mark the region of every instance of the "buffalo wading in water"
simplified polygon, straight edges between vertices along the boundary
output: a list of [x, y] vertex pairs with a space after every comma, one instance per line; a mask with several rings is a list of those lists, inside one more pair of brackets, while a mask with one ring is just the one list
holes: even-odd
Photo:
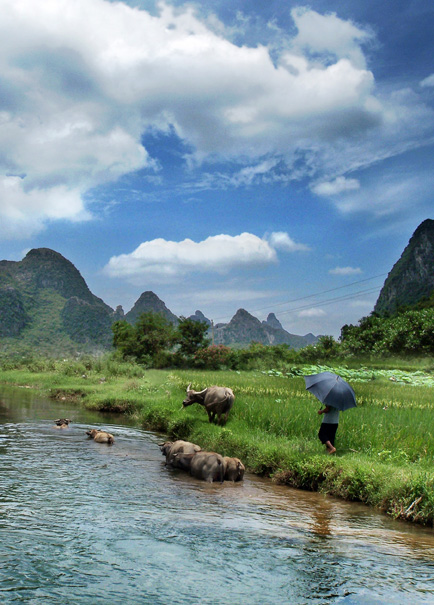
[[191, 382], [187, 388], [187, 396], [182, 405], [186, 407], [196, 403], [203, 406], [206, 409], [210, 423], [224, 424], [227, 420], [229, 412], [233, 405], [234, 399], [234, 395], [231, 389], [227, 387], [212, 386], [200, 391], [190, 390]]
[[193, 454], [201, 450], [200, 446], [186, 441], [178, 440], [174, 442], [168, 441], [158, 445], [159, 446], [163, 456], [166, 456], [166, 465], [170, 465], [176, 467], [178, 467], [176, 455], [181, 453], [188, 454]]
[[244, 476], [245, 469], [244, 465], [239, 458], [225, 456], [223, 459], [225, 466], [225, 474], [224, 479], [230, 481], [242, 481]]
[[106, 443], [110, 445], [114, 443], [114, 439], [113, 435], [105, 431], [102, 431], [98, 429], [92, 429], [87, 431], [86, 430], [86, 434], [96, 442], [99, 443]]
[[208, 482], [218, 481], [223, 484], [225, 473], [225, 464], [223, 458], [220, 454], [213, 452], [202, 451], [192, 454], [188, 454], [180, 453], [175, 455], [177, 467], [190, 472], [193, 477], [204, 480]]
[[69, 427], [69, 423], [71, 422], [69, 419], [61, 418], [54, 420], [55, 424], [53, 428], [58, 429], [64, 429]]

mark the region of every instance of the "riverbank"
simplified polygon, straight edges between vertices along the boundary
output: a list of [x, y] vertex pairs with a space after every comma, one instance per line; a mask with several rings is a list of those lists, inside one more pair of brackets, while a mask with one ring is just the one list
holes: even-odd
[[[317, 413], [319, 405], [316, 399], [306, 391], [302, 376], [289, 377], [278, 373], [144, 370], [138, 366], [126, 364], [91, 364], [87, 367], [67, 361], [54, 363], [49, 371], [36, 365], [27, 369], [2, 371], [0, 382], [37, 389], [58, 400], [68, 399], [95, 410], [121, 412], [129, 415], [148, 429], [167, 434], [171, 439], [182, 438], [198, 443], [202, 448], [241, 458], [250, 472], [271, 477], [276, 482], [303, 489], [327, 493], [347, 500], [363, 502], [394, 517], [431, 526], [434, 520], [434, 419], [431, 387], [401, 383], [373, 374], [370, 381], [351, 383], [357, 394], [358, 407], [341, 414], [336, 443], [338, 450], [334, 456], [327, 455], [317, 437], [320, 420]], [[198, 390], [215, 383], [232, 387], [236, 398], [226, 426], [220, 427], [209, 424], [205, 411], [198, 405], [180, 409], [188, 382]]]

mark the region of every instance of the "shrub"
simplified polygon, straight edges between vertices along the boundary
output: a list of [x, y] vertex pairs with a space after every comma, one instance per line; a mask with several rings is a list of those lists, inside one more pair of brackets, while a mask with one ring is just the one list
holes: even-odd
[[232, 367], [231, 361], [233, 356], [232, 351], [230, 348], [224, 345], [212, 345], [206, 348], [198, 350], [194, 356], [194, 365], [199, 368], [208, 369], [220, 369], [225, 367], [229, 368]]

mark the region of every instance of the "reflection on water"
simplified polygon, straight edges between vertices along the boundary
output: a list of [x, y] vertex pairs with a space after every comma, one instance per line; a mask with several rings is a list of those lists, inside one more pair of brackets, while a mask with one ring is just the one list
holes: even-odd
[[[0, 598], [2, 603], [81, 603], [223, 604], [332, 603], [355, 604], [434, 603], [434, 535], [431, 531], [392, 521], [362, 506], [345, 503], [317, 494], [291, 490], [247, 474], [243, 484], [208, 484], [191, 478], [186, 474], [165, 468], [157, 443], [162, 439], [118, 418], [78, 409], [65, 402], [58, 404], [37, 397], [30, 391], [5, 389], [0, 396]], [[117, 440], [113, 446], [97, 444], [84, 435], [91, 426], [107, 427]], [[53, 429], [53, 419], [67, 416], [73, 422], [68, 430]]]

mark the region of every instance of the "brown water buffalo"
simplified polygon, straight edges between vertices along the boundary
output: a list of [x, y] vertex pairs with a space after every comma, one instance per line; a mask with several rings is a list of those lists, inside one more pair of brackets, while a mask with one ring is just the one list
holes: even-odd
[[94, 441], [100, 443], [106, 443], [110, 445], [114, 443], [114, 439], [113, 435], [105, 431], [102, 431], [98, 429], [92, 429], [88, 431], [86, 431], [86, 433], [89, 437], [93, 438]]
[[225, 465], [225, 472], [224, 479], [230, 481], [242, 481], [244, 476], [245, 468], [244, 464], [242, 463], [240, 459], [232, 457], [225, 457], [223, 458]]
[[214, 422], [217, 416], [217, 424], [224, 424], [227, 420], [229, 412], [233, 405], [234, 399], [233, 391], [227, 387], [212, 386], [198, 392], [190, 389], [191, 382], [187, 388], [187, 396], [182, 405], [185, 407], [192, 405], [193, 403], [197, 403], [203, 406], [206, 410], [208, 414], [209, 422]]
[[69, 427], [69, 423], [71, 422], [69, 419], [61, 418], [54, 420], [55, 424], [53, 428], [60, 429], [64, 429]]
[[177, 460], [174, 456], [179, 453], [189, 454], [193, 454], [201, 450], [200, 446], [186, 441], [178, 440], [174, 442], [166, 442], [159, 445], [161, 451], [163, 456], [166, 456], [166, 465], [171, 465], [178, 468]]
[[224, 481], [225, 467], [223, 458], [220, 454], [213, 452], [202, 451], [192, 454], [184, 454], [182, 453], [176, 454], [175, 459], [177, 460], [178, 468], [182, 468], [184, 470], [189, 470], [191, 475], [195, 477], [209, 482], [218, 481], [222, 483]]

